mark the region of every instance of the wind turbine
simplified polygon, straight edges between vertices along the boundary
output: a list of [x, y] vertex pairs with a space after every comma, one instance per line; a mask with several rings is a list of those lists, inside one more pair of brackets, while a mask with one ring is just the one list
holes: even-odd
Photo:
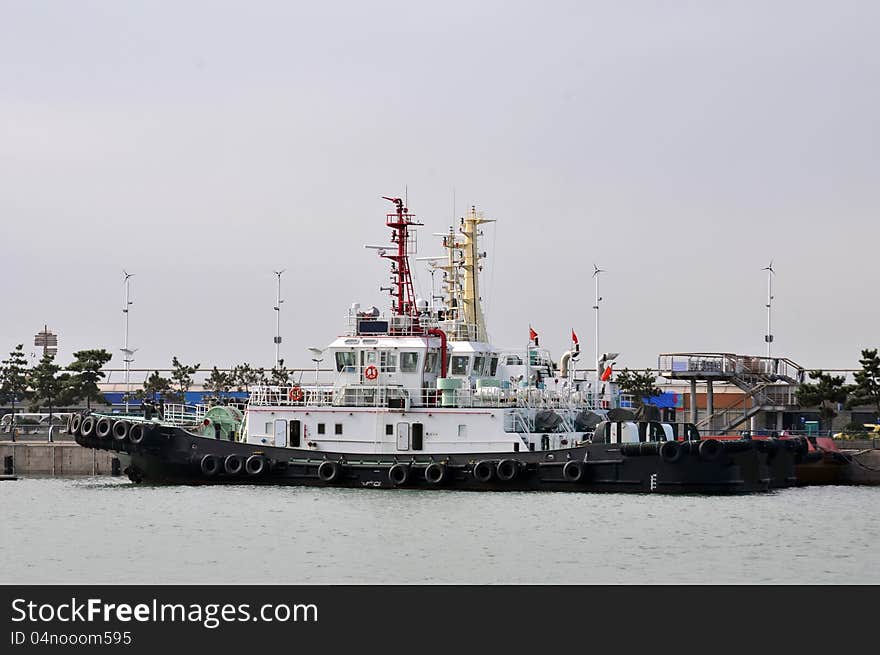
[[126, 388], [125, 401], [125, 412], [128, 413], [129, 409], [130, 395], [131, 391], [130, 384], [130, 366], [133, 361], [133, 356], [136, 349], [129, 348], [129, 308], [133, 303], [130, 299], [130, 279], [135, 275], [127, 273], [123, 268], [124, 279], [123, 282], [125, 291], [124, 296], [124, 306], [122, 310], [124, 315], [124, 344], [122, 350], [125, 367], [125, 384]]
[[276, 312], [276, 335], [274, 339], [275, 347], [275, 365], [277, 368], [281, 368], [280, 352], [280, 345], [282, 341], [280, 333], [280, 318], [281, 304], [284, 302], [281, 298], [281, 275], [285, 272], [286, 268], [279, 271], [273, 271], [277, 278], [277, 294], [276, 305], [273, 307]]
[[771, 259], [769, 265], [761, 269], [767, 272], [767, 300], [766, 304], [767, 314], [767, 330], [764, 339], [766, 343], [766, 355], [768, 359], [771, 357], [771, 345], [773, 341], [773, 337], [771, 329], [771, 322], [772, 302], [774, 298], [772, 294], [772, 280], [775, 273], [773, 266], [773, 259]]

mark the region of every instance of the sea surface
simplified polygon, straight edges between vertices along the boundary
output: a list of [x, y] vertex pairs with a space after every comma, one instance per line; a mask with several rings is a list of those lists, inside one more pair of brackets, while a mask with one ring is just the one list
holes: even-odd
[[765, 494], [728, 497], [607, 494], [351, 490], [315, 488], [231, 486], [220, 487], [140, 486], [118, 478], [28, 478], [0, 483], [0, 583], [14, 583], [700, 583], [880, 583], [880, 487], [816, 487], [782, 490]]

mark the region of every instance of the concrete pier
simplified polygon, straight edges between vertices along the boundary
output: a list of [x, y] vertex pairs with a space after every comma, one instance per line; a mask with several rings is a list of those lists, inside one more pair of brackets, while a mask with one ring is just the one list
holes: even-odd
[[[32, 442], [0, 442], [0, 464], [4, 464], [8, 455], [13, 457], [13, 469], [11, 473], [15, 475], [40, 474], [45, 475], [108, 475], [112, 473], [112, 463], [115, 453], [84, 448], [73, 442], [36, 443]], [[0, 466], [0, 473], [6, 472]]]

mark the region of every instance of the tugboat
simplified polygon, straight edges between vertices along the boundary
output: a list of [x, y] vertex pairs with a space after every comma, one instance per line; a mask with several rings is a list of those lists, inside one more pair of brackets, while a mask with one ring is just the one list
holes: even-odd
[[480, 300], [478, 275], [482, 267], [478, 241], [484, 218], [473, 209], [443, 236], [445, 299], [441, 307], [415, 296], [410, 263], [417, 223], [401, 198], [387, 198], [395, 207], [384, 219], [391, 232], [391, 246], [369, 246], [391, 265], [390, 312], [350, 306], [347, 330], [327, 347], [334, 367], [332, 383], [311, 385], [265, 386], [254, 389], [243, 412], [228, 406], [185, 408], [166, 406], [161, 418], [73, 415], [68, 428], [81, 446], [118, 451], [133, 482], [268, 484], [379, 488], [692, 493], [738, 493], [760, 491], [788, 484], [796, 454], [807, 444], [794, 441], [771, 452], [754, 441], [702, 440], [694, 425], [681, 428], [651, 420], [635, 420], [617, 408], [619, 398], [599, 395], [598, 381], [576, 380], [570, 360], [577, 355], [577, 347], [563, 357], [565, 375], [558, 375], [550, 355], [531, 345], [520, 354], [496, 348], [489, 342]]

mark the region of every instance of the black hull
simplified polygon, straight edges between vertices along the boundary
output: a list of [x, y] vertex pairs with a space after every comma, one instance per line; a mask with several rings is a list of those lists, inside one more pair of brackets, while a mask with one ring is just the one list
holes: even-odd
[[81, 446], [118, 452], [130, 478], [136, 482], [184, 484], [265, 484], [362, 488], [447, 489], [482, 491], [550, 491], [725, 494], [757, 492], [794, 485], [798, 448], [784, 444], [771, 449], [759, 442], [720, 442], [715, 452], [699, 451], [700, 442], [677, 442], [661, 450], [662, 443], [624, 444], [588, 444], [552, 451], [468, 454], [350, 454], [265, 446], [205, 438], [175, 427], [152, 426], [138, 445], [122, 439], [75, 436]]

